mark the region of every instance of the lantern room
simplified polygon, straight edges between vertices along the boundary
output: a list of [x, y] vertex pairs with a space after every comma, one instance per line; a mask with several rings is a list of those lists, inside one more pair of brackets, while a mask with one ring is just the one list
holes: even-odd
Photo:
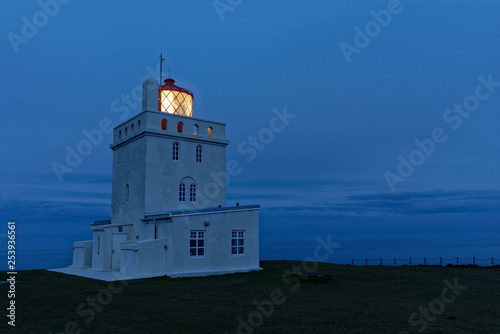
[[168, 78], [164, 80], [165, 84], [159, 87], [159, 111], [164, 112], [186, 116], [192, 117], [193, 109], [193, 94], [188, 90], [174, 85], [175, 80]]

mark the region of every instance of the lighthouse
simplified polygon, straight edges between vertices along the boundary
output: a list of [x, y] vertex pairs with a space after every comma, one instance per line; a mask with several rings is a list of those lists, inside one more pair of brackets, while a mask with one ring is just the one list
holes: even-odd
[[110, 147], [113, 153], [113, 164], [111, 216], [109, 220], [93, 221], [91, 225], [93, 240], [74, 242], [73, 263], [68, 270], [83, 276], [94, 277], [96, 272], [112, 272], [123, 277], [149, 277], [166, 275], [171, 277], [202, 276], [259, 270], [259, 205], [226, 205], [226, 148], [229, 142], [226, 138], [226, 123], [194, 117], [194, 97], [192, 92], [176, 85], [174, 79], [168, 77], [161, 86], [155, 79], [146, 79], [143, 83], [142, 111], [115, 127]]

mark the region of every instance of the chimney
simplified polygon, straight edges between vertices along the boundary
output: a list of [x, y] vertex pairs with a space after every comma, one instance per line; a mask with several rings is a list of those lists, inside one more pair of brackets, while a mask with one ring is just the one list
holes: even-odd
[[148, 78], [143, 81], [142, 104], [142, 111], [148, 110], [149, 111], [158, 111], [158, 91], [159, 85], [157, 80], [150, 78]]

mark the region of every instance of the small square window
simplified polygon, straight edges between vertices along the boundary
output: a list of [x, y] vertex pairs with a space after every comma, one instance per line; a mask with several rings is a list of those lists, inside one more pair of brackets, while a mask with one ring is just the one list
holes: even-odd
[[204, 256], [205, 245], [204, 244], [204, 231], [190, 231], [190, 239], [189, 248], [190, 256]]
[[233, 230], [231, 234], [231, 254], [236, 255], [241, 255], [245, 254], [245, 246], [244, 248], [245, 242], [245, 231], [243, 230]]
[[192, 202], [196, 202], [196, 186], [195, 184], [191, 184], [190, 187], [190, 201]]
[[179, 201], [181, 201], [181, 202], [186, 200], [186, 193], [185, 184], [181, 182], [179, 186]]
[[177, 161], [179, 160], [179, 144], [178, 142], [174, 142], [173, 144], [172, 155], [172, 160]]
[[197, 145], [196, 150], [196, 162], [201, 163], [202, 161], [202, 147], [201, 145]]

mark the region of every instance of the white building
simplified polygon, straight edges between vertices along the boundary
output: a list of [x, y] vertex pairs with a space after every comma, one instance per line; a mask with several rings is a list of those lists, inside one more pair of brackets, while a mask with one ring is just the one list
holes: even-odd
[[159, 86], [155, 79], [144, 80], [142, 112], [115, 127], [112, 146], [113, 154], [112, 209], [110, 220], [96, 221], [91, 225], [94, 240], [74, 242], [73, 268], [102, 272], [117, 271], [123, 276], [144, 277], [167, 275], [171, 277], [211, 275], [259, 270], [259, 205], [226, 206], [225, 194], [226, 182], [226, 146], [230, 143], [225, 137], [225, 124], [193, 117], [193, 95], [189, 91], [174, 85], [174, 79], [165, 79], [165, 85]]

